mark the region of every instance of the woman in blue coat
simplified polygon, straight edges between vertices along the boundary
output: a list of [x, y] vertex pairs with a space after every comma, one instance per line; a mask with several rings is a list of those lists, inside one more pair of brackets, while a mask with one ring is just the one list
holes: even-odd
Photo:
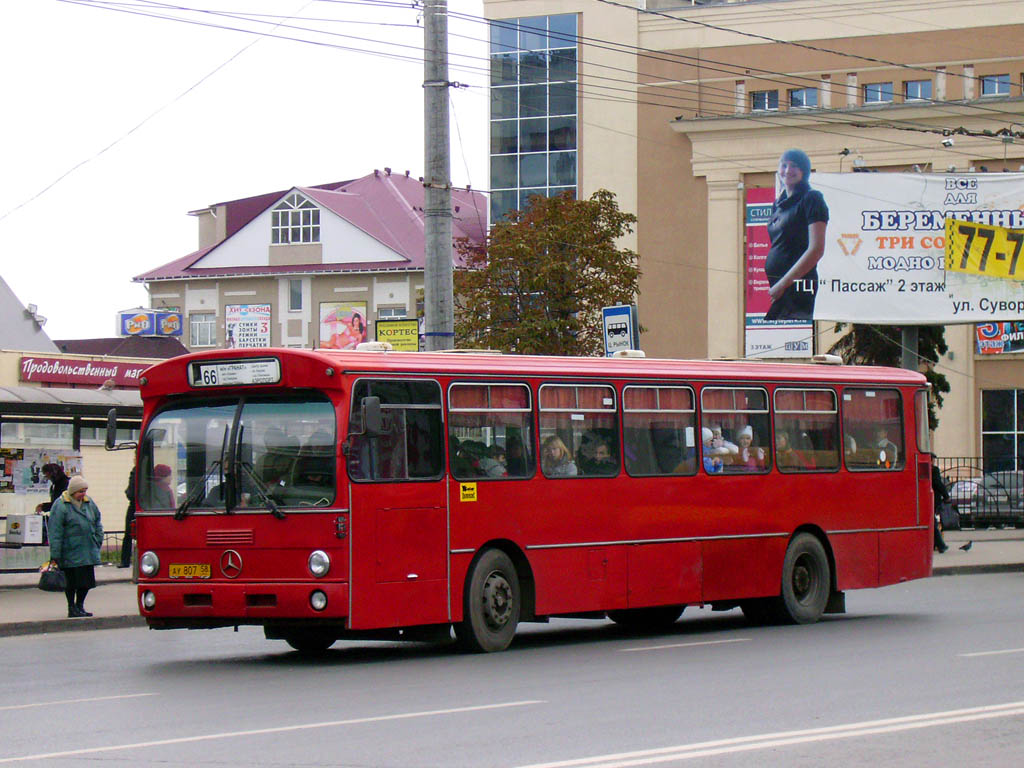
[[76, 475], [70, 478], [67, 490], [50, 506], [49, 537], [51, 564], [58, 565], [65, 574], [67, 582], [65, 593], [67, 600], [69, 618], [93, 616], [84, 609], [84, 600], [89, 590], [96, 585], [94, 567], [100, 563], [100, 550], [103, 540], [103, 531], [98, 506], [85, 494], [88, 484], [82, 476]]

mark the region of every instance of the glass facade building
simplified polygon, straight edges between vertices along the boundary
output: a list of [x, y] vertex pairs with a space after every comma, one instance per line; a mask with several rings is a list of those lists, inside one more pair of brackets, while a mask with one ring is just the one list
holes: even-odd
[[578, 117], [577, 80], [577, 16], [573, 14], [496, 20], [490, 22], [490, 153], [491, 223], [498, 222], [509, 210], [525, 208], [531, 195], [554, 196], [566, 190], [576, 193]]

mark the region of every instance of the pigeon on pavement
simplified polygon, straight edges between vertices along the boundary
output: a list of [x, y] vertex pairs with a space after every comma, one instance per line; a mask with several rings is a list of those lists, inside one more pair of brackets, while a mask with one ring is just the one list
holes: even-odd
[[965, 552], [970, 550], [973, 544], [973, 543], [972, 539], [965, 544], [959, 547], [960, 550], [965, 551]]

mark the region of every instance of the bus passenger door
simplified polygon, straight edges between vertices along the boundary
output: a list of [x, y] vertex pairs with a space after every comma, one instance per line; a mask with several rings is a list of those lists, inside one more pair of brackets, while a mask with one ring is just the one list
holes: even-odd
[[[353, 389], [353, 418], [346, 449], [351, 501], [351, 541], [350, 628], [363, 629], [441, 623], [449, 621], [447, 577], [447, 508], [443, 453], [444, 449], [439, 387], [436, 382], [421, 380], [361, 380]], [[364, 397], [379, 397], [382, 417], [381, 434], [357, 434], [362, 430], [361, 404]]]

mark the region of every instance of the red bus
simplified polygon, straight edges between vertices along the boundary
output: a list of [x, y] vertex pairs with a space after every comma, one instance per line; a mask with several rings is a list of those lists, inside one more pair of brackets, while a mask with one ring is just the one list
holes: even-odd
[[669, 625], [690, 605], [741, 609], [751, 621], [815, 622], [825, 612], [844, 612], [844, 592], [930, 576], [933, 512], [925, 377], [902, 369], [813, 364], [613, 358], [563, 358], [473, 354], [234, 348], [191, 354], [152, 366], [140, 381], [145, 415], [137, 459], [138, 594], [141, 613], [153, 629], [262, 625], [268, 638], [283, 639], [299, 651], [321, 651], [340, 638], [421, 639], [451, 637], [473, 651], [499, 651], [509, 646], [519, 622], [600, 615], [630, 626]]

